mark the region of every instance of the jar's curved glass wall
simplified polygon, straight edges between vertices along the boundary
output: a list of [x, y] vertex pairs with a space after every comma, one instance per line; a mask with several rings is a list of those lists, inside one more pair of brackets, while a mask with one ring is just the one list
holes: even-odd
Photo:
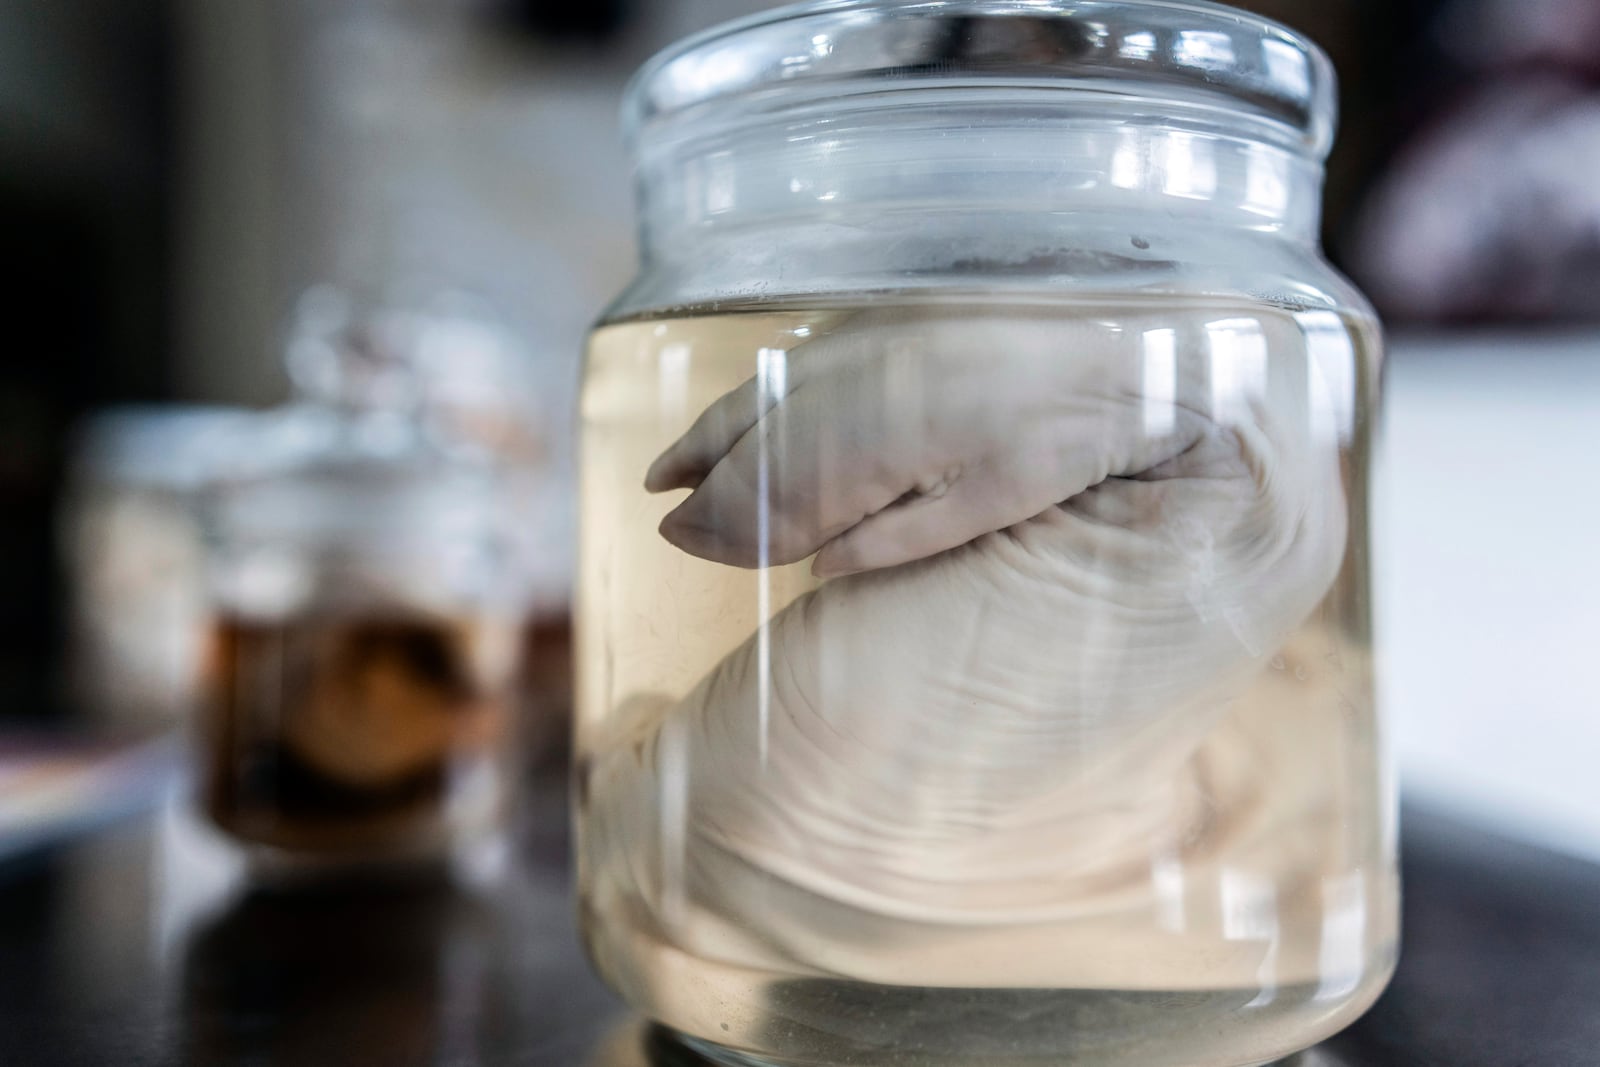
[[1367, 305], [1317, 249], [1322, 160], [1331, 135], [1331, 71], [1315, 47], [1272, 25], [1207, 4], [826, 3], [705, 35], [652, 61], [629, 97], [641, 188], [643, 270], [591, 336], [583, 398], [578, 760], [580, 890], [587, 943], [601, 973], [636, 1006], [716, 1057], [789, 1063], [1058, 1063], [1155, 1067], [1244, 1067], [1304, 1048], [1359, 1015], [1387, 981], [1397, 943], [1392, 798], [1377, 731], [1368, 609], [1368, 475], [1382, 338]]

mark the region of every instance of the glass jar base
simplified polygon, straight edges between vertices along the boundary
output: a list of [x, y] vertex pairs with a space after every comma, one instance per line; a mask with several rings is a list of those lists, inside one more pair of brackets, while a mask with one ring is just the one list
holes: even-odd
[[[819, 1063], [792, 1061], [769, 1058], [727, 1047], [662, 1027], [657, 1026], [645, 1041], [650, 1054], [647, 1061], [651, 1067], [704, 1067], [711, 1064], [717, 1067], [824, 1067]], [[1240, 1067], [1351, 1067], [1343, 1059], [1322, 1049], [1314, 1048], [1267, 1062], [1240, 1065]], [[1054, 1064], [1065, 1062], [1057, 1060], [1040, 1060]]]
[[[1331, 977], [1276, 986], [1144, 989], [1002, 986], [912, 986], [743, 968], [690, 956], [648, 939], [618, 944], [616, 926], [597, 931], [589, 946], [609, 981], [641, 1013], [681, 1037], [669, 1044], [695, 1050], [687, 1060], [653, 1055], [651, 1063], [716, 1063], [739, 1067], [1113, 1067], [1348, 1067], [1324, 1053], [1297, 1060], [1292, 1057], [1338, 1033], [1365, 1012], [1386, 985], [1396, 957], [1392, 945], [1376, 947], [1365, 970], [1336, 981]], [[646, 964], [633, 972], [610, 971], [605, 964], [620, 957]]]
[[[1280, 988], [1270, 999], [1248, 990], [1177, 991], [912, 989], [822, 981], [793, 981], [768, 985], [755, 1014], [735, 1013], [723, 1023], [702, 1015], [691, 1034], [663, 1026], [664, 1046], [688, 1050], [687, 1058], [655, 1054], [650, 1062], [668, 1065], [707, 1063], [743, 1067], [1011, 1067], [1345, 1067], [1328, 1052], [1294, 1050], [1335, 1033], [1360, 1015], [1382, 985], [1381, 974], [1350, 996], [1327, 1000], [1318, 984]], [[1219, 1033], [1216, 1021], [1234, 1019], [1234, 1025]], [[715, 1026], [726, 1038], [703, 1036]]]

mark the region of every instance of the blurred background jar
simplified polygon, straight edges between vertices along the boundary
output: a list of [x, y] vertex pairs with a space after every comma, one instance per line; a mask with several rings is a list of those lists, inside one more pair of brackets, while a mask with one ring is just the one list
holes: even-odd
[[161, 734], [178, 725], [192, 708], [207, 615], [203, 542], [194, 506], [195, 496], [212, 477], [212, 463], [236, 434], [246, 434], [260, 415], [241, 407], [120, 407], [95, 416], [76, 441], [59, 530], [70, 585], [70, 680], [72, 700], [89, 711], [100, 734], [122, 740]]
[[505, 818], [527, 735], [518, 697], [525, 679], [525, 632], [531, 599], [525, 516], [516, 505], [519, 440], [492, 418], [472, 419], [472, 405], [448, 404], [451, 393], [430, 388], [427, 368], [443, 347], [490, 360], [499, 341], [491, 323], [467, 315], [362, 304], [333, 289], [309, 292], [300, 305], [287, 359], [301, 399], [266, 418], [257, 433], [235, 438], [202, 502], [211, 620], [197, 727], [201, 803], [211, 822], [270, 861], [324, 863], [437, 857], [489, 837]]

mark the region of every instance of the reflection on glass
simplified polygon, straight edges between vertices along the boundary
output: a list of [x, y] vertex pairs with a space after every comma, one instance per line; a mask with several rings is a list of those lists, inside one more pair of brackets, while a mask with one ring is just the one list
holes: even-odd
[[1242, 208], [1266, 219], [1279, 219], [1289, 207], [1290, 183], [1288, 172], [1291, 163], [1282, 153], [1259, 146], [1246, 154], [1246, 180]]
[[1272, 79], [1291, 87], [1300, 92], [1308, 92], [1311, 82], [1311, 73], [1306, 55], [1285, 41], [1269, 39], [1262, 42], [1262, 53], [1267, 72]]
[[1224, 67], [1233, 63], [1236, 57], [1233, 41], [1228, 34], [1215, 31], [1184, 30], [1179, 33], [1174, 55], [1177, 62], [1198, 67]]
[[1125, 35], [1119, 47], [1119, 54], [1127, 58], [1146, 60], [1154, 55], [1157, 47], [1154, 33], [1150, 31], [1139, 31]]
[[1160, 145], [1164, 158], [1165, 169], [1163, 181], [1165, 194], [1181, 198], [1202, 200], [1211, 198], [1217, 192], [1217, 169], [1214, 145], [1208, 140], [1197, 138], [1181, 132], [1174, 132]]

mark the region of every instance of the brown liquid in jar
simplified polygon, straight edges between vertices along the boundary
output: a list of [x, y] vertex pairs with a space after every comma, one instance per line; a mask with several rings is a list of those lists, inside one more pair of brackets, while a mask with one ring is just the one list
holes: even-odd
[[472, 622], [420, 616], [311, 617], [280, 621], [223, 618], [215, 625], [207, 667], [207, 706], [203, 722], [203, 806], [213, 823], [244, 841], [305, 853], [403, 853], [428, 850], [446, 834], [454, 782], [492, 754], [492, 743], [507, 728], [508, 694], [497, 663], [497, 630]]

